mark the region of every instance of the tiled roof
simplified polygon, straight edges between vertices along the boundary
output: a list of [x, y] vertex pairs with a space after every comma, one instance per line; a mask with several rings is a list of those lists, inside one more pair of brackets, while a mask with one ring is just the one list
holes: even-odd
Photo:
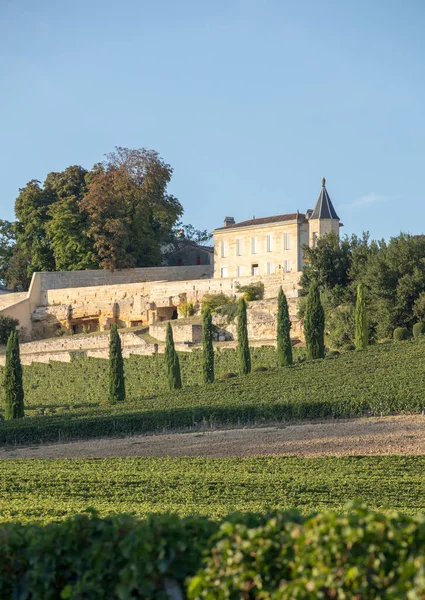
[[314, 210], [310, 218], [313, 219], [335, 219], [340, 220], [335, 210], [331, 201], [328, 193], [325, 186], [326, 181], [323, 177], [322, 184], [322, 188], [320, 193]]
[[305, 220], [305, 215], [301, 213], [289, 213], [291, 214], [286, 214], [268, 217], [258, 218], [253, 219], [244, 221], [230, 225], [226, 227], [221, 227], [216, 229], [216, 231], [226, 230], [235, 228], [253, 226], [267, 224], [282, 222], [286, 221], [301, 220]]

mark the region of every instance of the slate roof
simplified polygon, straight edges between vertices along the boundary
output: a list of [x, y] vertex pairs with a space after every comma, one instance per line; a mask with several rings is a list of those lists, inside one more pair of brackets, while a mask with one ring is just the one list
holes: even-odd
[[284, 214], [275, 216], [259, 218], [244, 221], [230, 225], [226, 227], [221, 227], [216, 229], [216, 231], [227, 230], [242, 227], [254, 226], [259, 225], [275, 223], [287, 221], [300, 220], [305, 220], [305, 215], [301, 213], [291, 213], [289, 214]]
[[317, 201], [316, 205], [310, 219], [335, 219], [340, 220], [334, 208], [328, 193], [325, 186], [326, 182], [325, 178], [323, 178], [322, 183], [322, 188]]

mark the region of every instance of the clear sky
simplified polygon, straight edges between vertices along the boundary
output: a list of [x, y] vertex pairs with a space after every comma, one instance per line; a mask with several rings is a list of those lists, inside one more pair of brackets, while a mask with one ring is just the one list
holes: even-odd
[[321, 177], [327, 177], [327, 188], [348, 233], [369, 230], [373, 237], [389, 237], [402, 231], [425, 232], [425, 0], [417, 0], [107, 0], [0, 0], [0, 138], [1, 218], [12, 219], [14, 202], [19, 188], [32, 178], [43, 181], [47, 173], [75, 164], [89, 168], [115, 146], [154, 148], [175, 169], [170, 189], [185, 207], [184, 221], [212, 231], [228, 215], [240, 220], [312, 208], [320, 191]]

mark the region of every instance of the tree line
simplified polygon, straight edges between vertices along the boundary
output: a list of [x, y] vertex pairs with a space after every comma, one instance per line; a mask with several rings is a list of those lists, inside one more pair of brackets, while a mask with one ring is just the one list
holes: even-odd
[[325, 316], [326, 329], [329, 333], [329, 344], [336, 348], [355, 343], [357, 333], [355, 329], [355, 317], [358, 285], [362, 286], [364, 297], [364, 303], [368, 316], [368, 334], [371, 342], [386, 338], [391, 338], [396, 328], [406, 328], [411, 332], [416, 322], [425, 320], [425, 236], [414, 236], [402, 233], [386, 242], [370, 240], [369, 235], [365, 232], [361, 237], [355, 236], [340, 238], [332, 233], [319, 239], [316, 248], [304, 248], [306, 264], [303, 269], [301, 285], [304, 296], [300, 303], [300, 317], [305, 317], [306, 297], [312, 284], [316, 284], [319, 288]]
[[77, 165], [70, 166], [60, 172], [50, 172], [43, 183], [34, 179], [21, 188], [15, 203], [16, 222], [0, 220], [0, 280], [12, 289], [19, 291], [28, 289], [32, 274], [37, 271], [96, 269], [115, 269], [161, 265], [163, 244], [172, 245], [179, 238], [203, 241], [210, 237], [206, 231], [198, 231], [191, 225], [184, 225], [179, 221], [184, 209], [177, 198], [167, 191], [174, 170], [154, 150], [119, 148], [107, 154], [104, 161], [96, 164], [89, 170]]

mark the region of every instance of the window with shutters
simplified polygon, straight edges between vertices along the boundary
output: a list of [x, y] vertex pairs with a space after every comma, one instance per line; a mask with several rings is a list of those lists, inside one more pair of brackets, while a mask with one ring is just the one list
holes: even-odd
[[272, 262], [267, 262], [267, 274], [269, 274], [269, 275], [274, 273], [274, 263]]
[[273, 250], [273, 239], [271, 234], [268, 234], [266, 239], [267, 241], [267, 252], [272, 252]]
[[239, 237], [236, 241], [236, 254], [237, 256], [241, 256], [242, 254], [242, 241]]
[[236, 273], [238, 277], [244, 276], [243, 275], [243, 266], [240, 266], [240, 265], [236, 267]]
[[252, 270], [251, 274], [254, 276], [260, 275], [259, 274], [259, 269], [258, 264], [253, 264], [252, 266]]
[[285, 260], [283, 263], [283, 266], [284, 272], [289, 272], [290, 270], [290, 262], [289, 260]]
[[257, 254], [257, 251], [258, 241], [257, 237], [252, 237], [251, 240], [251, 253], [253, 254]]
[[221, 257], [223, 258], [227, 256], [227, 242], [223, 241], [221, 243]]
[[227, 278], [228, 276], [228, 268], [226, 267], [222, 267], [221, 270], [221, 278]]
[[290, 233], [284, 233], [284, 250], [289, 250], [290, 248]]

